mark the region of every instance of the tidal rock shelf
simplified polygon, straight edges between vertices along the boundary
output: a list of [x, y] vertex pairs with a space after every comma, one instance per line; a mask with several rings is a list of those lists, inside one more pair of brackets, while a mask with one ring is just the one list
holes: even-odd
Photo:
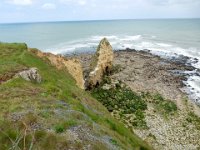
[[[178, 109], [173, 115], [166, 115], [161, 114], [151, 102], [151, 96], [147, 102], [147, 110], [145, 110], [145, 116], [144, 121], [146, 122], [147, 128], [145, 129], [136, 128], [132, 127], [131, 129], [140, 137], [151, 145], [156, 149], [198, 149], [200, 145], [199, 141], [200, 135], [199, 123], [200, 109], [193, 101], [188, 100], [188, 95], [181, 90], [185, 87], [184, 83], [187, 79], [187, 72], [191, 73], [195, 68], [191, 66], [179, 61], [174, 61], [167, 59], [162, 58], [158, 56], [152, 54], [147, 51], [137, 51], [133, 49], [122, 50], [114, 51], [113, 68], [119, 70], [113, 73], [108, 77], [113, 81], [119, 81], [123, 83], [127, 86], [133, 91], [137, 93], [147, 93], [154, 94], [158, 93], [162, 96], [164, 100], [169, 101], [173, 101], [176, 105]], [[94, 54], [84, 53], [73, 57], [79, 59], [82, 64], [85, 78], [87, 78], [88, 73], [90, 69], [90, 65]], [[110, 89], [111, 85], [103, 85], [104, 90]], [[117, 119], [121, 120], [120, 119], [114, 115]]]

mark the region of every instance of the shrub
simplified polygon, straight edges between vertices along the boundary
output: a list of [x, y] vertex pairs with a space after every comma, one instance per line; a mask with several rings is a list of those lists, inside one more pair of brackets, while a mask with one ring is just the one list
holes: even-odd
[[161, 106], [165, 111], [165, 112], [169, 113], [172, 112], [177, 111], [177, 107], [175, 103], [171, 101], [167, 101], [163, 102], [160, 104]]
[[159, 102], [164, 101], [164, 98], [161, 96], [163, 95], [161, 95], [158, 93], [153, 96], [153, 101], [154, 99], [155, 103], [161, 103]]
[[[140, 95], [134, 92], [130, 89], [126, 87], [127, 88], [122, 88], [119, 83], [119, 86], [118, 84], [117, 88], [113, 88], [109, 90], [106, 90], [102, 89], [102, 86], [99, 86], [99, 87], [92, 90], [92, 95], [99, 101], [107, 108], [109, 112], [118, 111], [120, 111], [121, 117], [124, 118], [124, 115], [122, 114], [135, 114], [136, 118], [137, 118], [135, 122], [139, 122], [134, 125], [135, 126], [146, 126], [146, 124], [144, 120], [145, 119], [144, 115], [144, 111], [147, 109], [147, 105], [146, 103]], [[107, 76], [105, 80], [104, 78], [104, 83], [106, 83], [110, 82], [110, 78], [109, 80]]]
[[177, 107], [175, 103], [172, 101], [164, 99], [160, 94], [155, 94], [153, 97], [152, 95], [153, 99], [153, 103], [156, 104], [157, 110], [158, 110], [164, 113], [169, 114], [173, 113], [173, 112], [177, 111]]

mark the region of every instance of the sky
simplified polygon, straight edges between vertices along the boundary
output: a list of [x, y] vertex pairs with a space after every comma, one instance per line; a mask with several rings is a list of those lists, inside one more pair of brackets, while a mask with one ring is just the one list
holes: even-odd
[[0, 23], [21, 22], [34, 22], [57, 21], [67, 21], [90, 20], [99, 20], [122, 19], [139, 19], [162, 18], [200, 18], [200, 0], [0, 0]]

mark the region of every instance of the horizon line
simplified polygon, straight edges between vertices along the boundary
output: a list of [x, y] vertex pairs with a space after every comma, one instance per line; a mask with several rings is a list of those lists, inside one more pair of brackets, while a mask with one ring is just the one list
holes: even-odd
[[61, 20], [49, 21], [51, 20], [47, 21], [31, 21], [25, 22], [21, 21], [17, 22], [3, 22], [1, 23], [0, 21], [0, 24], [22, 24], [37, 23], [54, 23], [61, 22], [59, 23], [66, 22], [87, 22], [102, 21], [121, 21], [125, 20], [123, 21], [134, 20], [171, 20], [169, 19], [173, 20], [178, 19], [178, 20], [191, 19], [200, 19], [200, 18], [134, 18], [132, 19], [99, 19], [95, 20], [97, 19], [80, 20]]

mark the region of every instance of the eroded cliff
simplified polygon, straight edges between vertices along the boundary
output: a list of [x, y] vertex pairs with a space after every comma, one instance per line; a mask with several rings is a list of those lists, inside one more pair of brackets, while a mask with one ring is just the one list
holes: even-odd
[[60, 55], [56, 55], [49, 53], [44, 53], [36, 49], [28, 49], [32, 52], [35, 53], [38, 57], [43, 58], [47, 58], [53, 66], [54, 66], [58, 69], [60, 69], [58, 70], [64, 69], [66, 68], [75, 80], [78, 87], [82, 89], [85, 89], [85, 85], [84, 87], [85, 82], [83, 78], [83, 71], [82, 66], [79, 60], [74, 58], [68, 59], [65, 58]]

